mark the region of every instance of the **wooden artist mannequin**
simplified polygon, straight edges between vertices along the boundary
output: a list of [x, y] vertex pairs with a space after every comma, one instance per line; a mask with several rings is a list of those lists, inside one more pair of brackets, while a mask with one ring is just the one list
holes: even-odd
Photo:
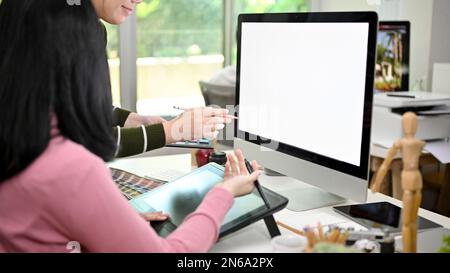
[[403, 252], [408, 253], [416, 253], [417, 221], [418, 210], [420, 206], [422, 197], [421, 191], [422, 189], [422, 177], [419, 168], [419, 159], [426, 142], [414, 138], [417, 128], [417, 117], [413, 112], [408, 112], [403, 115], [403, 122], [404, 138], [397, 140], [389, 151], [377, 174], [374, 182], [371, 188], [374, 191], [379, 191], [383, 180], [388, 170], [392, 160], [399, 149], [402, 155], [403, 169], [401, 175], [401, 183], [403, 191], [402, 228]]

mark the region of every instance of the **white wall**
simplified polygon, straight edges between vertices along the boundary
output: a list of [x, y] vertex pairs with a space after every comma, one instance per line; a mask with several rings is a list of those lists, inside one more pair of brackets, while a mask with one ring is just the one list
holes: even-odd
[[432, 24], [433, 4], [434, 0], [312, 0], [313, 11], [360, 11], [369, 10], [378, 12], [380, 20], [409, 20], [411, 24], [410, 82], [410, 89], [412, 89], [419, 80], [423, 79], [423, 88], [427, 90], [429, 78], [428, 80], [430, 66], [429, 62], [430, 56], [431, 34]]
[[411, 61], [411, 83], [410, 87], [412, 88], [415, 81], [423, 78], [424, 82], [423, 87], [428, 91], [429, 82], [431, 82], [428, 71], [431, 67], [429, 61], [430, 55], [431, 39], [433, 4], [434, 0], [404, 0], [404, 7], [402, 19], [411, 21], [411, 53], [410, 57]]
[[423, 2], [421, 1], [431, 2], [427, 0], [363, 0], [311, 0], [314, 9], [325, 11], [365, 11], [369, 10], [378, 12], [381, 20], [398, 20], [402, 13], [402, 6], [411, 4], [414, 2]]
[[[450, 0], [434, 0], [432, 28], [431, 40], [430, 61], [429, 71], [430, 79], [432, 79], [432, 75], [434, 75], [433, 66], [436, 63], [450, 63], [450, 29], [449, 31], [450, 23]], [[450, 73], [446, 75], [442, 75], [444, 81], [450, 82]], [[436, 90], [434, 86], [432, 91]], [[431, 87], [431, 82], [429, 82], [429, 83]]]

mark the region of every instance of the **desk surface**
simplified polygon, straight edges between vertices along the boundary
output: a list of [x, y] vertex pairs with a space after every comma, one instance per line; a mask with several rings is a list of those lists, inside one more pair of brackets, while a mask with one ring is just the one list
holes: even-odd
[[[228, 252], [272, 252], [272, 248], [270, 242], [270, 236], [262, 220], [221, 239], [210, 251], [223, 253]], [[129, 171], [142, 176], [173, 170], [184, 172], [186, 173], [191, 171], [191, 162], [190, 154], [181, 154], [164, 156], [127, 159], [120, 159], [108, 164], [109, 166]], [[275, 219], [290, 224], [294, 223], [296, 228], [301, 228], [306, 225], [315, 225], [319, 219], [322, 224], [327, 225], [331, 224], [346, 225], [355, 225], [348, 219], [333, 211], [332, 207], [330, 206], [302, 212], [295, 212], [285, 209], [275, 214]], [[260, 179], [261, 184], [270, 189], [276, 191], [292, 189], [298, 187], [299, 182], [287, 177], [270, 177], [262, 175]], [[419, 209], [419, 215], [430, 220], [440, 224], [447, 228], [450, 228], [450, 218], [422, 209]], [[369, 192], [367, 202], [372, 202], [387, 201], [402, 207], [402, 202], [382, 194]], [[291, 234], [291, 232], [285, 229], [280, 227], [281, 234]], [[348, 201], [343, 204], [353, 204], [356, 202]]]

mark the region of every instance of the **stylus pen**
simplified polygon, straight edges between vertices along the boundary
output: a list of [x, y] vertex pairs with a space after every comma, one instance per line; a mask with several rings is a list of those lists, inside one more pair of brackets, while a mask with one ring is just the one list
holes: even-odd
[[189, 110], [189, 108], [181, 107], [177, 106], [173, 106], [173, 108], [178, 110], [185, 111]]
[[[270, 206], [268, 201], [266, 197], [258, 180], [255, 181], [255, 186], [257, 189], [266, 206], [270, 209]], [[245, 158], [245, 163], [248, 171], [250, 174], [254, 171], [252, 166], [248, 160], [246, 159]]]
[[[191, 108], [180, 107], [178, 106], [173, 106], [173, 108], [179, 110], [183, 111], [187, 111], [191, 109]], [[237, 119], [239, 118], [233, 115], [227, 114], [225, 115], [224, 116], [224, 117], [232, 119]]]

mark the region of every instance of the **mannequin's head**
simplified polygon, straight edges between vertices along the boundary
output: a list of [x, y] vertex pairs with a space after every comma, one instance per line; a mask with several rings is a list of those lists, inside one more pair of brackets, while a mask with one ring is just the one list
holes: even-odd
[[417, 129], [417, 118], [415, 113], [411, 112], [408, 112], [403, 115], [403, 127], [404, 133], [406, 137], [414, 137], [416, 133]]

